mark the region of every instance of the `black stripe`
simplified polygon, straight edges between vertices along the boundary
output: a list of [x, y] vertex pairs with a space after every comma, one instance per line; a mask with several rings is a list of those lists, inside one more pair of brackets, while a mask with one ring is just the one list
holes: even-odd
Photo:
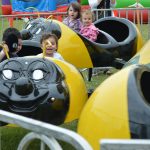
[[128, 105], [129, 121], [131, 138], [141, 139], [145, 139], [150, 138], [150, 92], [148, 92], [150, 88], [150, 69], [144, 66], [138, 66], [131, 70], [130, 74], [129, 72], [128, 87], [127, 86], [128, 94]]

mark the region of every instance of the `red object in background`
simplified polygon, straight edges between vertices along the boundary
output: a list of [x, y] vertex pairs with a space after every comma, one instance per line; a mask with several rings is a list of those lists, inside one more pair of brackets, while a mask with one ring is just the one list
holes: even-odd
[[[54, 16], [53, 14], [53, 18], [58, 19], [56, 20], [62, 21], [63, 19], [63, 15], [61, 14], [57, 14], [57, 12], [58, 13], [65, 12], [67, 11], [68, 5], [64, 5], [66, 6], [62, 6], [56, 7], [58, 8], [54, 11], [51, 11], [52, 13], [56, 13], [56, 16], [55, 14]], [[25, 14], [30, 14], [32, 13], [30, 12], [18, 12], [12, 11], [12, 15]], [[39, 14], [39, 15], [44, 13], [46, 16], [50, 16], [49, 15], [50, 12], [34, 12], [32, 14]], [[82, 6], [82, 10], [90, 9], [90, 6], [88, 5], [82, 5], [81, 8]]]
[[[61, 6], [57, 7], [57, 9], [53, 12], [66, 12], [68, 7], [68, 5], [64, 5], [66, 6]], [[88, 5], [81, 5], [81, 9], [83, 10], [90, 9], [90, 6]]]
[[139, 14], [139, 20], [141, 20], [143, 24], [144, 23], [148, 23], [148, 10], [115, 10], [113, 11], [115, 16], [117, 17], [126, 18], [133, 22], [136, 22], [137, 24], [137, 18], [138, 18], [137, 14]]
[[[64, 16], [62, 14], [58, 14], [56, 13], [58, 12], [62, 13], [60, 12], [66, 12], [68, 7], [68, 5], [64, 5], [66, 6], [62, 6], [56, 7], [58, 8], [54, 11], [50, 11], [57, 14], [55, 15], [53, 15], [53, 18], [57, 20], [62, 21]], [[32, 13], [30, 12], [18, 12], [12, 11], [11, 15], [12, 13], [12, 15], [25, 14], [30, 14]], [[44, 15], [48, 17], [50, 12], [33, 12], [32, 14], [36, 14], [40, 15], [41, 14], [46, 14]], [[82, 10], [90, 9], [90, 6], [88, 5], [83, 5], [81, 6]], [[10, 22], [10, 26], [13, 26], [13, 18], [12, 18], [8, 21]]]
[[66, 12], [68, 7], [68, 5], [63, 5], [65, 6], [61, 6], [57, 7], [57, 9], [53, 12]]
[[[11, 15], [12, 13], [12, 6], [10, 5], [2, 5], [1, 7], [2, 11], [2, 15]], [[8, 17], [9, 25], [11, 27], [13, 27], [13, 18], [12, 17]]]
[[10, 15], [12, 12], [12, 6], [10, 5], [3, 5], [1, 6], [2, 10], [2, 15]]

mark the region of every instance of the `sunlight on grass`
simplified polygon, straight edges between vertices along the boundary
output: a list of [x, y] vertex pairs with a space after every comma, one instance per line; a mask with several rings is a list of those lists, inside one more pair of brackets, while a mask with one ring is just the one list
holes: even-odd
[[[29, 133], [29, 131], [25, 129], [18, 127], [7, 127], [5, 126], [0, 128], [1, 144], [2, 149], [0, 150], [16, 150], [21, 139], [28, 133]], [[69, 123], [63, 124], [59, 127], [62, 127], [76, 132], [77, 126], [77, 120], [73, 121]], [[30, 145], [28, 150], [40, 150], [40, 140], [33, 140]], [[71, 145], [61, 141], [59, 141], [59, 142], [65, 150], [74, 150], [74, 149]]]

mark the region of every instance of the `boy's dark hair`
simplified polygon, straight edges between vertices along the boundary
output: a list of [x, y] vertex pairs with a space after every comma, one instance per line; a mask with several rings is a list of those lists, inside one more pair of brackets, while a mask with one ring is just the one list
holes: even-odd
[[21, 34], [18, 29], [11, 27], [10, 27], [6, 29], [3, 34], [2, 40], [5, 41], [11, 33], [15, 35], [15, 37], [16, 35], [18, 39], [22, 39], [22, 38]]
[[3, 35], [2, 39], [7, 45], [9, 49], [9, 53], [11, 53], [16, 52], [18, 45], [18, 39], [22, 39], [21, 33], [20, 33], [18, 29], [11, 27], [7, 28], [3, 33]]
[[71, 6], [74, 10], [75, 11], [77, 11], [78, 12], [77, 19], [80, 18], [81, 12], [81, 5], [77, 2], [74, 2], [70, 3], [67, 9], [67, 14], [68, 16], [68, 11]]
[[47, 38], [53, 37], [55, 39], [57, 47], [58, 49], [58, 38], [55, 34], [49, 33], [44, 33], [41, 37], [40, 41], [41, 45], [43, 41], [49, 39]]

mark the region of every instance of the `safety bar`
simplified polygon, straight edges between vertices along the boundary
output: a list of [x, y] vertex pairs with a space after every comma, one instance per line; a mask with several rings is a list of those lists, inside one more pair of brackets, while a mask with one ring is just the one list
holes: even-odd
[[150, 140], [133, 139], [132, 139], [104, 139], [100, 141], [100, 149], [103, 150], [149, 150], [150, 148]]
[[5, 122], [11, 124], [16, 124], [16, 125], [21, 127], [32, 131], [32, 132], [27, 134], [20, 142], [17, 150], [26, 150], [30, 143], [33, 139], [40, 139], [42, 142], [41, 148], [42, 150], [44, 146], [46, 143], [48, 147], [54, 150], [62, 150], [62, 149], [60, 145], [57, 141], [58, 140], [60, 140], [68, 143], [78, 150], [92, 150], [92, 148], [85, 139], [78, 134], [74, 132], [67, 129], [46, 123], [29, 118], [19, 115], [11, 113], [6, 111], [0, 110], [0, 121]]

